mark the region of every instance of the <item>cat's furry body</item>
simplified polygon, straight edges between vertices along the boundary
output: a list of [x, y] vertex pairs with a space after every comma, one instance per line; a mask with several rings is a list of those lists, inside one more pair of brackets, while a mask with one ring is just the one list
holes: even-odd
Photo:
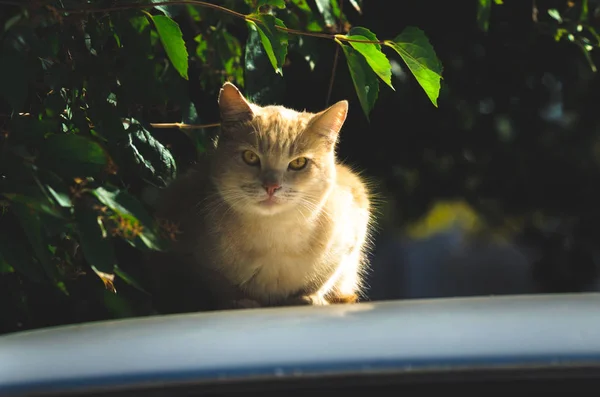
[[[173, 261], [165, 254], [155, 256], [152, 261], [156, 279], [163, 285], [173, 282], [178, 284], [161, 291], [167, 294], [174, 288], [181, 297], [175, 299], [204, 300], [211, 303], [189, 302], [185, 306], [192, 309], [303, 304], [323, 304], [356, 301], [361, 291], [361, 277], [365, 269], [371, 214], [369, 195], [365, 184], [352, 170], [335, 161], [335, 143], [347, 113], [347, 101], [341, 101], [320, 113], [297, 112], [280, 106], [261, 107], [247, 102], [232, 84], [225, 83], [219, 97], [222, 128], [216, 147], [205, 156], [202, 163], [172, 183], [163, 194], [157, 215], [179, 224], [181, 233], [173, 248], [178, 260]], [[179, 275], [179, 282], [166, 275]]]

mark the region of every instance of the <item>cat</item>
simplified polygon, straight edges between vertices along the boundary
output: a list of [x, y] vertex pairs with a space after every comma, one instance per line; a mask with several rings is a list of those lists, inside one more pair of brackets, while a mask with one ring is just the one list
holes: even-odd
[[221, 120], [221, 129], [214, 145], [191, 170], [178, 178], [162, 192], [156, 213], [158, 217], [178, 225], [180, 233], [173, 245], [174, 257], [167, 253], [154, 253], [152, 268], [160, 293], [183, 311], [290, 305], [322, 305], [357, 302], [362, 295], [372, 223], [371, 195], [366, 182], [347, 166], [337, 162], [335, 152], [338, 136], [347, 116], [348, 102], [343, 100], [318, 113], [300, 112], [277, 105], [261, 106], [248, 102], [233, 83], [226, 82], [221, 88], [218, 98]]

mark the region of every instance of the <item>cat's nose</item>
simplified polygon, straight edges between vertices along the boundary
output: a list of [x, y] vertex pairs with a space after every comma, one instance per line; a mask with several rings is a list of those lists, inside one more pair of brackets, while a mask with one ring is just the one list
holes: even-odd
[[270, 196], [274, 195], [275, 192], [281, 189], [281, 185], [280, 185], [277, 183], [269, 183], [267, 184], [263, 184], [263, 186], [268, 194]]

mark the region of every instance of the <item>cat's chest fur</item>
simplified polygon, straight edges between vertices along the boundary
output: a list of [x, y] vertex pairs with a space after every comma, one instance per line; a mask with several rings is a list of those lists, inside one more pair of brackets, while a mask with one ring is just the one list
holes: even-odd
[[292, 218], [267, 217], [251, 222], [243, 222], [233, 219], [222, 225], [222, 231], [215, 234], [216, 238], [215, 244], [218, 249], [213, 250], [218, 268], [227, 278], [257, 299], [266, 300], [278, 299], [303, 290], [312, 285], [318, 275], [322, 275], [327, 263], [324, 245], [318, 241], [327, 241], [326, 232], [310, 225], [299, 225], [296, 216]]

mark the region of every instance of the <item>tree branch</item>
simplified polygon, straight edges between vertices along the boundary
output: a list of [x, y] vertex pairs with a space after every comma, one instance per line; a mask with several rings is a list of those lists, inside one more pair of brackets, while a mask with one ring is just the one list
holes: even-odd
[[[203, 1], [197, 0], [173, 0], [171, 1], [165, 1], [148, 4], [129, 4], [103, 8], [95, 8], [91, 7], [87, 8], [75, 9], [58, 8], [50, 6], [45, 7], [61, 12], [72, 14], [79, 14], [102, 13], [135, 9], [140, 9], [153, 8], [157, 6], [168, 5], [192, 5], [209, 8], [228, 14], [234, 17], [263, 25], [262, 21], [253, 18], [221, 6]], [[365, 40], [355, 39], [350, 39], [342, 34], [333, 34], [310, 32], [301, 31], [279, 26], [275, 26], [276, 29], [290, 34], [328, 39], [333, 40], [337, 39], [343, 42], [356, 42], [368, 44], [378, 44], [383, 45], [384, 41]], [[24, 6], [23, 2], [11, 0], [0, 0], [0, 5]]]

